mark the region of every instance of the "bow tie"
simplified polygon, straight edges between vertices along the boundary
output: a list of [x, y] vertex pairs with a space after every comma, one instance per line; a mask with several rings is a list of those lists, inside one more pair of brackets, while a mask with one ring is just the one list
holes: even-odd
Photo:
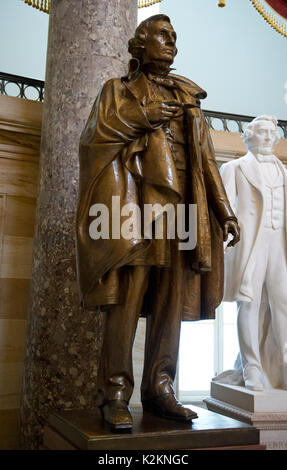
[[257, 161], [261, 163], [264, 162], [270, 162], [275, 163], [275, 161], [276, 161], [274, 156], [272, 155], [258, 155], [260, 154], [256, 155]]

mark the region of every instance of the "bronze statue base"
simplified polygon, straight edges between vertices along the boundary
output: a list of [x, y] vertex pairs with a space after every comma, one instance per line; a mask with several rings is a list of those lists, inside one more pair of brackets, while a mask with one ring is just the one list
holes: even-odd
[[67, 450], [71, 449], [84, 450], [165, 450], [227, 448], [252, 449], [260, 449], [265, 447], [259, 445], [259, 430], [249, 425], [204, 409], [192, 406], [192, 410], [198, 414], [198, 419], [190, 423], [182, 423], [165, 419], [143, 412], [141, 406], [135, 406], [130, 408], [133, 418], [133, 429], [128, 433], [115, 433], [111, 431], [109, 425], [104, 422], [98, 410], [87, 411], [79, 410], [58, 412], [50, 416], [49, 422], [44, 431], [44, 448], [51, 450]]

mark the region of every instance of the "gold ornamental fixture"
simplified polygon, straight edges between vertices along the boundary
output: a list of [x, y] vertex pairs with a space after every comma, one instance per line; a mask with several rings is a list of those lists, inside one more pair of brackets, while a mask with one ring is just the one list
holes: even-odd
[[[284, 6], [285, 10], [280, 10], [280, 3], [278, 0], [279, 9], [275, 2], [270, 2], [262, 0], [250, 0], [258, 12], [262, 15], [265, 20], [272, 28], [285, 37], [287, 37], [287, 24], [285, 16], [286, 6]], [[278, 15], [275, 9], [276, 6], [278, 9]], [[270, 3], [273, 7], [273, 8], [268, 4]], [[283, 5], [284, 5], [283, 0], [281, 0]]]
[[[39, 10], [49, 14], [50, 10], [50, 0], [24, 0], [25, 3]], [[151, 6], [161, 2], [163, 0], [137, 0], [138, 2], [138, 8], [142, 8]], [[226, 5], [226, 0], [218, 0], [218, 6], [221, 7], [225, 7]]]
[[[39, 10], [49, 14], [50, 10], [50, 0], [24, 0], [25, 3]], [[138, 0], [138, 8], [142, 8], [151, 6], [157, 3], [159, 3], [163, 0]]]
[[[287, 0], [250, 0], [252, 4], [258, 12], [262, 15], [265, 20], [272, 28], [285, 37], [287, 37]], [[42, 11], [49, 14], [50, 10], [50, 0], [23, 0], [26, 4]], [[138, 8], [142, 8], [151, 6], [161, 2], [163, 0], [137, 0], [138, 4]], [[218, 0], [218, 7], [226, 7], [226, 0]]]
[[50, 11], [50, 0], [24, 0], [25, 3], [37, 9], [46, 13], [49, 13]]
[[138, 8], [142, 8], [151, 6], [157, 3], [159, 3], [163, 0], [138, 0]]

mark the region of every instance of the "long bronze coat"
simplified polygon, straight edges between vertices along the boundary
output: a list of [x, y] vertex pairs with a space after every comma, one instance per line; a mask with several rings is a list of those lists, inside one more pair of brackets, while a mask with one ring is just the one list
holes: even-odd
[[[89, 227], [92, 219], [89, 215], [90, 207], [96, 203], [105, 204], [111, 210], [112, 196], [120, 196], [121, 204], [134, 203], [139, 205], [159, 203], [163, 205], [180, 202], [178, 175], [166, 135], [162, 126], [150, 125], [144, 111], [144, 105], [152, 101], [149, 81], [143, 73], [139, 73], [136, 78], [111, 79], [104, 86], [98, 95], [80, 140], [80, 174], [79, 197], [77, 220], [77, 265], [81, 302], [87, 308], [94, 308], [100, 305], [108, 306], [120, 302], [123, 294], [120, 283], [120, 268], [131, 263], [151, 247], [152, 241], [141, 238], [127, 240], [123, 237], [103, 239], [93, 240], [89, 234]], [[191, 320], [214, 317], [214, 311], [222, 299], [223, 291], [223, 259], [222, 226], [226, 220], [235, 218], [227, 198], [214, 157], [214, 152], [208, 129], [200, 107], [200, 99], [206, 97], [206, 93], [193, 82], [177, 75], [169, 74], [176, 87], [176, 98], [183, 103], [195, 105], [186, 112], [187, 147], [190, 160], [188, 178], [191, 203], [197, 204], [197, 248], [189, 253], [190, 264], [182, 319]]]

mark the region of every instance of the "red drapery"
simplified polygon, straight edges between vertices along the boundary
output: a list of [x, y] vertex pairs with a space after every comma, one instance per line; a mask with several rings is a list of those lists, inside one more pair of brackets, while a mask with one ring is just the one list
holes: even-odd
[[287, 0], [265, 0], [275, 11], [287, 20]]

